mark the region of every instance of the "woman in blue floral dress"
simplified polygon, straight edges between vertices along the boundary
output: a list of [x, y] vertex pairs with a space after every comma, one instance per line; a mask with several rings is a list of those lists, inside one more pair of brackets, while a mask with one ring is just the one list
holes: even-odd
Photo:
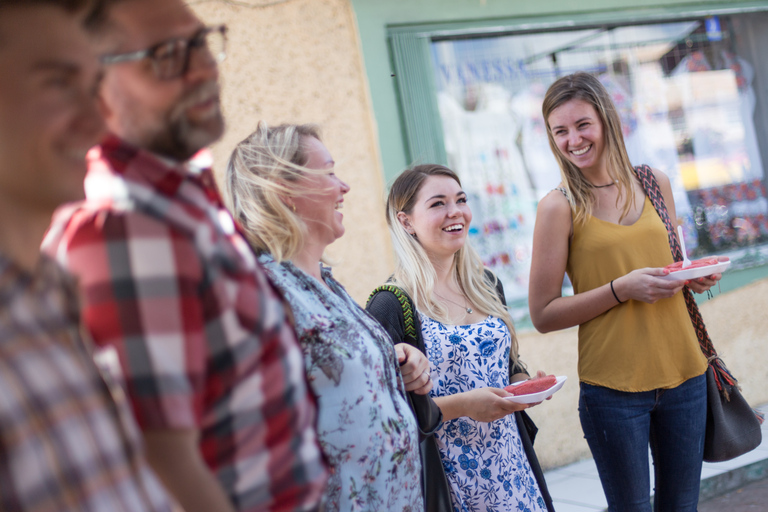
[[293, 314], [296, 331], [304, 354], [307, 379], [318, 401], [318, 437], [330, 467], [330, 474], [322, 511], [369, 511], [423, 512], [424, 508], [420, 479], [421, 469], [416, 421], [405, 399], [405, 390], [427, 395], [431, 387], [427, 360], [420, 352], [407, 345], [395, 346], [380, 325], [357, 305], [321, 262], [325, 247], [345, 233], [340, 209], [349, 187], [334, 174], [332, 157], [320, 140], [316, 127], [288, 125], [269, 128], [262, 121], [254, 133], [238, 145], [230, 160], [227, 172], [226, 197], [230, 207], [252, 244], [260, 254], [259, 259], [272, 281], [282, 292]]
[[[451, 170], [439, 165], [421, 165], [405, 171], [392, 185], [387, 203], [387, 219], [398, 259], [392, 282], [410, 296], [416, 308], [419, 332], [430, 363], [433, 386], [430, 394], [443, 412], [444, 423], [435, 433], [455, 512], [553, 511], [552, 503], [527, 432], [519, 430], [521, 411], [527, 407], [504, 399], [511, 395], [503, 389], [510, 382], [529, 378], [517, 359], [517, 345], [510, 316], [504, 305], [502, 287], [491, 272], [486, 270], [466, 239], [472, 215], [458, 177]], [[381, 293], [382, 299], [374, 295], [367, 309], [385, 326], [396, 325], [397, 305]]]

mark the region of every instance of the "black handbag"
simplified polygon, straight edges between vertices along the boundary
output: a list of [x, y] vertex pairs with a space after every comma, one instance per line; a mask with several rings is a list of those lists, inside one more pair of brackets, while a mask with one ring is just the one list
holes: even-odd
[[[762, 437], [761, 429], [762, 415], [751, 408], [741, 394], [736, 380], [730, 373], [714, 348], [705, 326], [691, 290], [685, 287], [683, 291], [687, 309], [703, 353], [709, 362], [706, 374], [707, 388], [707, 417], [703, 460], [709, 462], [719, 462], [729, 460], [753, 450], [761, 443]], [[675, 261], [683, 261], [682, 251], [657, 182], [650, 167], [643, 165], [634, 169], [654, 207], [667, 229], [670, 248]]]
[[708, 367], [706, 375], [707, 383], [707, 417], [704, 453], [704, 460], [708, 462], [718, 462], [730, 460], [754, 449], [761, 443], [762, 437], [760, 421], [753, 410], [740, 393], [738, 387], [724, 384], [729, 395], [727, 400], [718, 389], [712, 367]]

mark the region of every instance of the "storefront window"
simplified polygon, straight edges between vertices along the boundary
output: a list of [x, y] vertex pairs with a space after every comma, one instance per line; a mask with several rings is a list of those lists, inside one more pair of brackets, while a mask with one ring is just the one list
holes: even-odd
[[[560, 182], [559, 168], [550, 150], [540, 106], [547, 87], [558, 77], [577, 71], [593, 72], [607, 88], [620, 111], [626, 145], [633, 164], [648, 164], [665, 172], [671, 179], [679, 220], [683, 224], [690, 257], [741, 250], [741, 256], [751, 248], [768, 243], [768, 210], [759, 140], [762, 131], [755, 126], [755, 70], [747, 55], [741, 55], [733, 37], [734, 17], [713, 17], [686, 21], [529, 34], [431, 39], [431, 53], [444, 143], [449, 163], [460, 175], [473, 207], [474, 219], [471, 235], [486, 264], [503, 279], [509, 300], [518, 307], [518, 317], [525, 315], [534, 220], [537, 202]], [[765, 257], [758, 250], [750, 257], [765, 262]]]

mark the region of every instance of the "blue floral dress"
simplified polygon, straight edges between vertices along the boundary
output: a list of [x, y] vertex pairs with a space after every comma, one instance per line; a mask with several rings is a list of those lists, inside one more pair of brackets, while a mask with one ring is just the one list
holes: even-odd
[[[514, 414], [492, 422], [478, 422], [466, 416], [445, 422], [436, 433], [442, 460], [451, 489], [454, 508], [457, 512], [546, 512], [546, 506], [520, 439]], [[490, 316], [480, 323], [468, 325], [445, 325], [420, 313], [422, 333], [430, 363], [433, 388], [430, 394], [434, 397], [446, 396], [483, 387], [502, 388], [508, 384], [508, 370], [511, 339], [508, 328], [500, 319]]]
[[322, 268], [322, 276], [329, 289], [288, 261], [277, 264], [271, 256], [263, 254], [259, 259], [274, 284], [282, 291], [294, 315], [295, 327], [303, 353], [308, 382], [318, 401], [317, 429], [321, 447], [329, 462], [331, 474], [324, 498], [324, 512], [349, 511], [374, 512], [384, 511], [423, 512], [423, 500], [421, 488], [421, 467], [416, 420], [408, 405], [392, 342], [379, 323], [360, 308], [332, 276], [329, 268]]

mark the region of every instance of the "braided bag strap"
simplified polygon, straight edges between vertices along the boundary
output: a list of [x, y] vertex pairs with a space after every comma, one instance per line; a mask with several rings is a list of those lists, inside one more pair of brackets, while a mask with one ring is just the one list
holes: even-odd
[[[688, 287], [683, 287], [683, 293], [687, 309], [701, 349], [713, 369], [715, 380], [719, 391], [728, 399], [728, 391], [723, 387], [723, 382], [733, 386], [737, 385], [737, 381], [729, 371], [718, 355], [707, 332], [705, 325], [692, 292]], [[635, 172], [659, 216], [667, 229], [670, 249], [675, 261], [683, 261], [683, 256], [681, 247], [675, 233], [675, 228], [669, 216], [660, 187], [649, 165], [635, 166]]]
[[414, 319], [414, 312], [410, 297], [400, 288], [397, 286], [389, 284], [383, 284], [374, 289], [367, 300], [369, 303], [375, 294], [381, 291], [386, 291], [394, 294], [402, 308], [404, 321], [404, 335], [416, 340], [417, 336]]

